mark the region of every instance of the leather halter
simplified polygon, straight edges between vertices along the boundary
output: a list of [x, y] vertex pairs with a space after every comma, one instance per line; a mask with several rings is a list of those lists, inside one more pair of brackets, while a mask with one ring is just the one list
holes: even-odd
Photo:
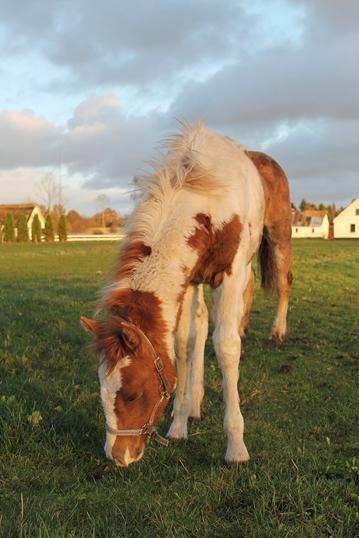
[[160, 384], [160, 398], [155, 404], [148, 420], [141, 428], [135, 429], [114, 429], [106, 423], [106, 429], [108, 433], [118, 436], [138, 436], [145, 435], [154, 438], [157, 442], [163, 446], [168, 446], [169, 440], [161, 436], [154, 425], [156, 413], [163, 400], [170, 400], [170, 384], [165, 374], [163, 362], [156, 352], [151, 342], [139, 327], [137, 327], [150, 347], [153, 355], [155, 368], [159, 378]]

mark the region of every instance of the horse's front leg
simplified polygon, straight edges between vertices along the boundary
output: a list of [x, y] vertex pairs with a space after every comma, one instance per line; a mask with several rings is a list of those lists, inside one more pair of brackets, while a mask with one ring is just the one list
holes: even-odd
[[201, 416], [201, 405], [204, 395], [204, 357], [205, 345], [208, 334], [208, 310], [205, 302], [203, 284], [197, 287], [193, 303], [191, 331], [192, 339], [192, 344], [188, 350], [190, 355], [191, 367], [191, 409], [189, 418], [193, 420], [200, 420]]
[[238, 329], [238, 320], [243, 316], [243, 293], [248, 279], [250, 268], [237, 260], [237, 269], [229, 276], [225, 276], [222, 285], [214, 292], [214, 307], [215, 329], [213, 336], [213, 340], [216, 353], [222, 372], [225, 408], [224, 425], [227, 436], [227, 449], [225, 458], [227, 462], [241, 463], [249, 461], [249, 455], [243, 440], [244, 423], [240, 408], [238, 389], [239, 365], [241, 350], [241, 340]]
[[173, 420], [167, 434], [168, 437], [174, 439], [187, 439], [187, 423], [192, 403], [191, 401], [190, 386], [191, 370], [190, 357], [188, 352], [188, 348], [190, 344], [191, 318], [191, 308], [194, 292], [193, 286], [189, 286], [185, 294], [182, 305], [182, 310], [177, 330], [175, 343], [176, 344], [177, 383], [173, 409]]

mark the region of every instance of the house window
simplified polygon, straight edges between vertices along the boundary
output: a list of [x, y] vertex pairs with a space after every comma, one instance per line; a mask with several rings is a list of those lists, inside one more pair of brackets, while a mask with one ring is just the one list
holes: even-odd
[[314, 233], [315, 229], [313, 227], [312, 229], [312, 233]]
[[356, 209], [355, 211], [355, 215], [357, 215], [358, 217], [359, 213], [359, 209]]
[[298, 233], [298, 228], [295, 228], [295, 232]]
[[355, 233], [355, 228], [356, 228], [355, 224], [350, 224], [350, 231], [351, 233]]

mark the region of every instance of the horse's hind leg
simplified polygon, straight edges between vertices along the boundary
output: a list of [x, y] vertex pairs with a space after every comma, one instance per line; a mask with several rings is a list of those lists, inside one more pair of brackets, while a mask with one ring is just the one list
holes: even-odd
[[274, 252], [277, 270], [277, 288], [278, 300], [277, 311], [270, 336], [270, 342], [274, 344], [280, 344], [285, 338], [287, 334], [287, 314], [292, 281], [291, 262], [291, 245], [290, 240], [280, 242], [274, 245]]
[[250, 321], [250, 317], [253, 303], [255, 282], [255, 272], [252, 266], [249, 275], [248, 282], [243, 295], [244, 311], [243, 315], [241, 318], [239, 326], [239, 333], [242, 340], [247, 335], [249, 327]]
[[287, 318], [288, 304], [292, 278], [291, 267], [291, 204], [287, 177], [283, 169], [269, 156], [259, 152], [247, 152], [248, 155], [252, 160], [261, 176], [265, 199], [265, 212], [263, 236], [259, 251], [262, 279], [262, 287], [268, 291], [277, 291], [278, 297], [278, 304], [277, 313], [270, 336], [270, 342], [275, 343], [281, 343], [286, 336], [287, 328]]
[[[262, 280], [262, 285], [266, 290], [266, 281], [276, 289], [278, 297], [277, 313], [272, 328], [269, 339], [270, 343], [275, 345], [279, 344], [285, 339], [287, 332], [287, 316], [289, 299], [292, 281], [291, 262], [291, 231], [290, 224], [286, 222], [279, 222], [274, 225], [265, 227], [261, 248], [263, 244], [265, 245], [264, 252], [264, 258], [267, 257], [264, 261], [264, 281]], [[265, 273], [269, 266], [270, 275], [267, 278]], [[272, 279], [272, 283], [268, 282]]]
[[203, 295], [203, 286], [188, 286], [182, 305], [182, 311], [176, 335], [177, 369], [177, 386], [174, 404], [174, 417], [167, 435], [174, 439], [187, 439], [187, 423], [189, 416], [200, 419], [200, 407], [204, 392], [203, 383], [203, 373], [204, 347], [207, 336], [208, 324], [208, 314]]

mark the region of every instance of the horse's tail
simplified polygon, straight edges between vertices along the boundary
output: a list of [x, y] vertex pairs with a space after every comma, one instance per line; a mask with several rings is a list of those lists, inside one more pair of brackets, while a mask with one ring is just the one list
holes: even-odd
[[276, 290], [277, 284], [277, 266], [275, 256], [274, 248], [274, 244], [270, 237], [268, 230], [266, 226], [264, 226], [262, 238], [258, 253], [258, 256], [261, 273], [261, 286], [263, 290], [270, 293]]

